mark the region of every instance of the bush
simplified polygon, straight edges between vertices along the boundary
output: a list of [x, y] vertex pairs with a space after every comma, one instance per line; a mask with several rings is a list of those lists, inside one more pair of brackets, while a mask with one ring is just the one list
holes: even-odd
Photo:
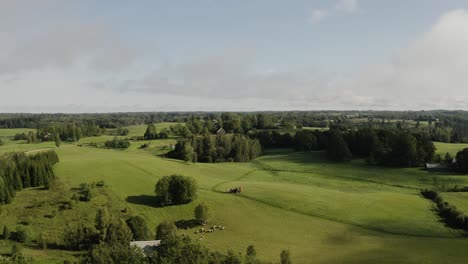
[[196, 181], [192, 178], [179, 175], [163, 176], [157, 183], [155, 187], [155, 191], [159, 204], [163, 206], [172, 204], [176, 205], [189, 203], [196, 198], [197, 189], [197, 185]]
[[15, 241], [22, 243], [24, 243], [27, 239], [28, 237], [27, 232], [24, 228], [20, 227], [18, 227], [13, 237]]
[[139, 216], [131, 216], [126, 222], [131, 231], [133, 235], [133, 240], [144, 240], [148, 239], [149, 230], [146, 222], [145, 219]]
[[85, 183], [82, 183], [80, 186], [80, 195], [79, 200], [88, 202], [89, 200], [90, 202], [93, 196], [91, 186]]
[[204, 224], [207, 220], [209, 217], [209, 211], [208, 206], [204, 203], [200, 203], [194, 210], [194, 215], [196, 220], [200, 221], [201, 224]]
[[158, 225], [156, 229], [156, 239], [161, 240], [165, 240], [176, 236], [176, 231], [177, 229], [174, 223], [173, 222], [165, 221]]
[[5, 238], [5, 240], [9, 239], [11, 234], [9, 228], [6, 226], [4, 226], [2, 236], [4, 240]]
[[104, 144], [106, 148], [123, 149], [124, 149], [128, 148], [131, 144], [128, 138], [120, 139], [116, 137], [114, 139], [107, 141]]

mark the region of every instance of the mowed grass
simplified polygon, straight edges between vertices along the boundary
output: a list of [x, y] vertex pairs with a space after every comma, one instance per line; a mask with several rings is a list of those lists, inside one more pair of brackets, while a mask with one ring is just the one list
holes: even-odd
[[[324, 160], [321, 152], [305, 153], [275, 152], [249, 163], [232, 163], [212, 164], [190, 163], [162, 158], [156, 155], [153, 150], [139, 150], [134, 142], [128, 150], [114, 150], [66, 145], [57, 150], [60, 160], [55, 169], [58, 179], [58, 190], [49, 191], [33, 189], [20, 192], [12, 204], [5, 206], [0, 216], [10, 225], [15, 225], [26, 215], [32, 217], [31, 224], [27, 226], [33, 237], [45, 229], [62, 230], [66, 223], [83, 221], [92, 224], [94, 214], [100, 206], [109, 206], [114, 213], [118, 214], [121, 208], [128, 207], [130, 212], [126, 215], [140, 215], [147, 220], [151, 229], [164, 220], [192, 220], [194, 207], [200, 202], [207, 202], [212, 213], [209, 225], [225, 225], [226, 230], [204, 235], [205, 239], [199, 242], [215, 250], [233, 249], [242, 253], [249, 244], [254, 244], [261, 259], [278, 263], [280, 250], [291, 249], [294, 263], [465, 263], [468, 259], [466, 252], [468, 240], [455, 231], [445, 227], [431, 210], [431, 203], [418, 195], [419, 188], [432, 187], [435, 182], [463, 185], [466, 181], [464, 176], [429, 173], [419, 169], [395, 169], [370, 166], [359, 160], [344, 164], [331, 163]], [[154, 206], [154, 185], [160, 177], [172, 174], [181, 174], [195, 178], [199, 185], [199, 195], [196, 201], [186, 205], [160, 208]], [[55, 202], [68, 198], [71, 194], [68, 190], [84, 182], [94, 182], [104, 180], [107, 186], [104, 191], [89, 203], [80, 203], [76, 209], [57, 212], [57, 217], [51, 220], [43, 216], [56, 208]], [[60, 263], [74, 253], [26, 247], [25, 253], [44, 263]], [[45, 208], [24, 209], [39, 198], [45, 199]], [[240, 195], [226, 194], [226, 189], [241, 186], [244, 192]], [[175, 142], [170, 140], [158, 140], [150, 142], [156, 148]], [[201, 234], [194, 234], [195, 229], [178, 231], [195, 239], [200, 238]], [[7, 252], [9, 245], [0, 245], [0, 250]], [[99, 137], [91, 140], [103, 140], [108, 137]]]
[[462, 143], [458, 144], [452, 143], [434, 142], [435, 146], [436, 146], [437, 150], [436, 152], [441, 155], [446, 155], [444, 154], [449, 153], [453, 156], [455, 156], [457, 153], [458, 152], [466, 148], [468, 148], [468, 144], [464, 144]]
[[229, 186], [241, 186], [245, 190], [241, 195], [266, 204], [307, 215], [319, 217], [389, 233], [419, 236], [430, 236], [453, 237], [456, 233], [440, 224], [439, 219], [429, 209], [432, 203], [421, 198], [418, 191], [353, 180], [338, 180], [334, 178], [329, 179], [325, 176], [308, 173], [276, 172], [267, 174], [262, 170], [251, 174], [242, 181], [221, 185], [219, 189], [223, 190]]
[[468, 214], [468, 193], [464, 192], [445, 192], [441, 194], [445, 202], [446, 201], [450, 204], [455, 206], [466, 214]]

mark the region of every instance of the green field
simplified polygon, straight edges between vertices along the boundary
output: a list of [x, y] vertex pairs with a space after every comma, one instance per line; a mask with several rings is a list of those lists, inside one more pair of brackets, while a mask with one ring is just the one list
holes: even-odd
[[[64, 144], [57, 151], [61, 160], [55, 167], [58, 181], [50, 190], [30, 189], [19, 192], [12, 204], [1, 206], [0, 225], [7, 224], [12, 227], [27, 222], [26, 227], [33, 238], [43, 233], [58, 237], [68, 224], [83, 222], [92, 223], [96, 210], [103, 206], [109, 207], [111, 211], [122, 216], [141, 215], [148, 221], [151, 229], [164, 220], [180, 221], [193, 219], [193, 208], [200, 202], [206, 202], [212, 211], [211, 224], [226, 226], [226, 230], [208, 234], [201, 243], [213, 249], [224, 251], [231, 248], [242, 253], [249, 244], [255, 245], [260, 259], [277, 263], [281, 249], [290, 249], [294, 263], [463, 263], [468, 261], [468, 239], [460, 232], [446, 227], [433, 212], [431, 202], [419, 196], [419, 188], [430, 188], [437, 184], [468, 186], [468, 177], [458, 175], [431, 173], [418, 168], [398, 169], [369, 166], [362, 159], [343, 164], [327, 162], [321, 152], [297, 153], [282, 150], [272, 152], [249, 163], [230, 163], [212, 164], [190, 163], [159, 157], [166, 147], [176, 142], [172, 139], [151, 141], [150, 149], [141, 150], [137, 147], [146, 141], [133, 142], [128, 150], [112, 150]], [[154, 206], [154, 185], [159, 177], [175, 173], [194, 177], [199, 183], [199, 196], [196, 201], [186, 205], [160, 208]], [[96, 190], [96, 197], [89, 203], [82, 202], [73, 210], [59, 210], [58, 202], [68, 199], [74, 189], [82, 182], [96, 182], [104, 179], [107, 186]], [[72, 258], [73, 252], [37, 248], [31, 241], [25, 249], [25, 253], [42, 263], [63, 263], [64, 259]], [[461, 194], [444, 194], [444, 199], [468, 212], [468, 196]], [[77, 143], [100, 142], [113, 137], [104, 136], [95, 138], [86, 138]], [[47, 143], [25, 144], [24, 150], [43, 149]], [[239, 195], [225, 193], [226, 189], [242, 185], [243, 192]], [[130, 129], [132, 135], [144, 134], [145, 126], [135, 126]], [[195, 229], [178, 231], [197, 239], [200, 235], [194, 234]], [[22, 142], [9, 142], [4, 148], [13, 149]], [[442, 145], [438, 143], [438, 147], [456, 150], [463, 147]], [[0, 244], [0, 252], [9, 251], [9, 244]], [[2, 132], [7, 138], [9, 132]], [[120, 212], [127, 207], [127, 213]]]
[[457, 152], [465, 148], [468, 148], [468, 144], [455, 144], [449, 143], [435, 142], [435, 145], [437, 149], [437, 153], [444, 155], [447, 153], [449, 153], [454, 156], [458, 153]]

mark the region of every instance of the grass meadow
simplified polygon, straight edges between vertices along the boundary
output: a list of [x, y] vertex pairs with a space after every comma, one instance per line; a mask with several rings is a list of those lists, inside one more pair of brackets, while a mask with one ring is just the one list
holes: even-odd
[[[126, 150], [114, 150], [76, 146], [83, 143], [102, 142], [113, 136], [104, 136], [95, 138], [85, 138], [76, 144], [64, 143], [57, 151], [60, 161], [55, 167], [58, 179], [49, 191], [37, 188], [20, 191], [12, 203], [0, 207], [0, 227], [5, 224], [12, 229], [21, 224], [29, 231], [31, 239], [25, 246], [25, 254], [35, 259], [40, 263], [62, 263], [66, 259], [74, 259], [79, 252], [70, 252], [53, 249], [41, 249], [34, 241], [39, 235], [59, 238], [66, 226], [84, 222], [92, 225], [97, 208], [106, 206], [114, 213], [122, 216], [139, 215], [147, 220], [152, 231], [163, 220], [179, 221], [192, 220], [194, 207], [200, 202], [206, 202], [211, 210], [210, 225], [224, 225], [227, 229], [204, 235], [205, 239], [201, 243], [214, 250], [224, 251], [228, 249], [243, 252], [248, 245], [254, 244], [261, 259], [278, 264], [280, 251], [288, 248], [291, 252], [294, 263], [463, 263], [467, 261], [468, 239], [460, 232], [446, 227], [434, 213], [430, 202], [419, 195], [419, 188], [431, 188], [438, 184], [453, 185], [468, 185], [467, 176], [427, 172], [418, 168], [405, 169], [373, 167], [358, 159], [346, 164], [331, 163], [325, 160], [322, 152], [296, 153], [285, 150], [273, 151], [251, 162], [210, 164], [192, 163], [169, 159], [159, 156], [175, 143], [174, 139], [150, 141], [150, 148], [138, 149], [145, 141], [132, 142], [132, 146]], [[195, 178], [200, 186], [197, 201], [182, 206], [154, 207], [154, 185], [159, 178], [171, 174], [181, 174]], [[72, 210], [60, 210], [60, 203], [71, 196], [80, 183], [102, 181], [107, 185], [94, 190], [94, 198], [89, 202], [81, 202]], [[7, 141], [6, 146], [0, 146], [0, 151], [22, 151], [54, 147], [48, 143], [26, 144], [19, 142]], [[461, 194], [443, 194], [445, 199], [468, 213], [468, 196]], [[439, 151], [456, 151], [465, 146], [437, 144]], [[198, 239], [200, 235], [194, 234], [197, 228], [179, 229], [179, 233]], [[145, 131], [145, 126], [132, 126], [129, 136], [140, 135]], [[242, 186], [243, 192], [238, 195], [226, 193], [227, 188]], [[9, 251], [10, 244], [1, 240], [0, 253]], [[12, 131], [0, 131], [0, 136], [8, 138]]]

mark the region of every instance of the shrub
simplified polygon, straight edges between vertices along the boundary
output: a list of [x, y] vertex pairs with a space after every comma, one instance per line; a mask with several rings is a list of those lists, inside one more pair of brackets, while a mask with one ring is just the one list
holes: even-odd
[[28, 237], [27, 232], [24, 228], [20, 227], [18, 227], [14, 235], [14, 240], [18, 242], [23, 243], [27, 240]]
[[181, 204], [185, 204], [190, 202], [196, 198], [197, 189], [197, 185], [196, 181], [192, 178], [179, 175], [163, 176], [157, 183], [155, 187], [155, 192], [159, 203], [161, 206], [174, 204], [176, 205]]
[[136, 240], [145, 240], [148, 238], [149, 230], [146, 222], [145, 219], [139, 216], [131, 216], [126, 222], [131, 231], [133, 235], [133, 239]]
[[173, 222], [165, 221], [158, 225], [156, 229], [156, 239], [161, 240], [165, 240], [176, 236], [176, 231], [177, 229], [174, 223]]
[[83, 184], [80, 184], [80, 195], [79, 200], [84, 201], [89, 201], [91, 200], [93, 195], [92, 192], [91, 186], [85, 183], [81, 183]]
[[204, 203], [200, 203], [194, 210], [194, 215], [196, 220], [200, 221], [200, 223], [204, 224], [207, 220], [209, 216], [209, 211], [208, 206]]
[[131, 144], [128, 138], [120, 139], [116, 137], [114, 139], [107, 141], [104, 144], [106, 148], [123, 149], [124, 149], [128, 148]]
[[11, 234], [9, 228], [6, 226], [4, 226], [2, 236], [4, 240], [5, 238], [5, 240], [9, 239]]

